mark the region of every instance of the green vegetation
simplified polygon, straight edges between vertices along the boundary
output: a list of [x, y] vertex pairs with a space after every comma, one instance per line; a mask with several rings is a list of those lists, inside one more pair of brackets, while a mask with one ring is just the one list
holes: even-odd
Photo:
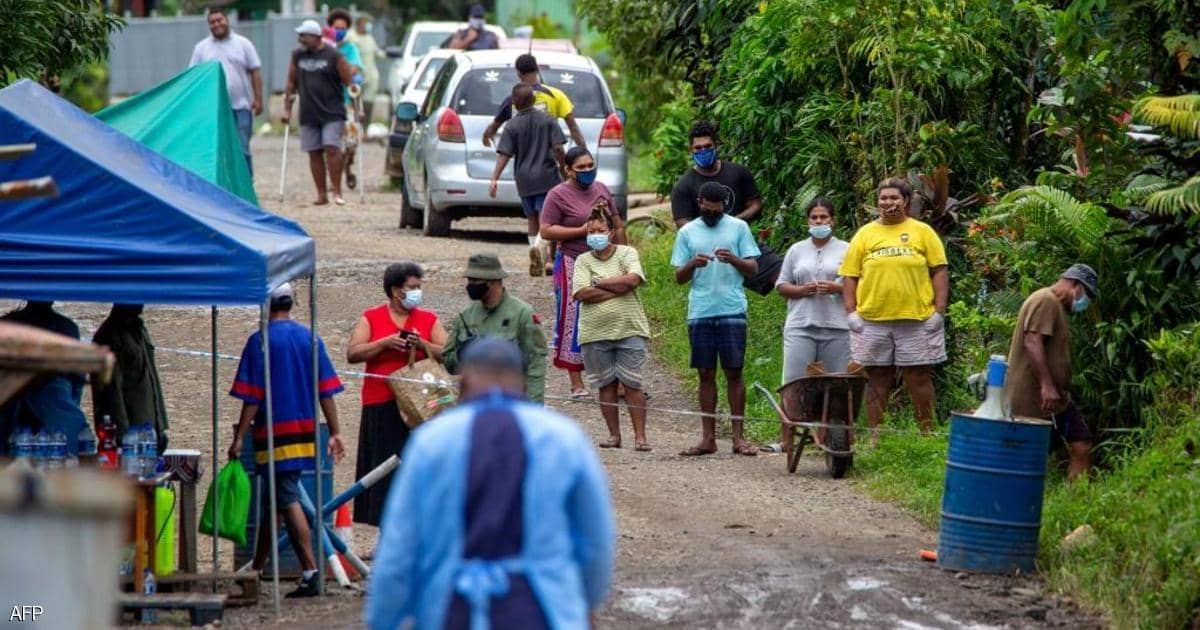
[[24, 0], [0, 0], [0, 24], [10, 25], [4, 56], [0, 56], [0, 88], [25, 77], [55, 86], [60, 80], [66, 84], [78, 73], [88, 73], [90, 63], [102, 61], [108, 56], [110, 33], [123, 27], [125, 22], [121, 17], [107, 11], [102, 3], [96, 0], [42, 0], [35, 2]]

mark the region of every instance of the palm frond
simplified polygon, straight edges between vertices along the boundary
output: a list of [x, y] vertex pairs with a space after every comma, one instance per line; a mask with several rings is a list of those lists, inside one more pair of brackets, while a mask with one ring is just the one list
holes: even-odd
[[1191, 140], [1200, 139], [1200, 94], [1190, 94], [1178, 96], [1168, 97], [1155, 96], [1142, 98], [1135, 103], [1133, 113], [1135, 120], [1156, 126], [1168, 128], [1171, 132], [1182, 138]]
[[1169, 188], [1175, 182], [1157, 175], [1144, 173], [1136, 176], [1126, 187], [1124, 191], [1125, 196], [1131, 201], [1138, 203], [1143, 202], [1152, 194]]
[[1163, 215], [1178, 215], [1184, 212], [1200, 213], [1200, 175], [1191, 178], [1177, 186], [1155, 192], [1147, 197], [1145, 206], [1148, 211]]
[[1008, 212], [1008, 222], [1022, 218], [1027, 228], [1033, 229], [1036, 233], [1026, 235], [1035, 238], [1041, 237], [1064, 239], [1073, 243], [1082, 251], [1092, 251], [1110, 227], [1110, 220], [1102, 207], [1092, 203], [1079, 201], [1067, 192], [1047, 186], [1028, 186], [1016, 190], [1004, 197], [995, 209], [997, 213]]

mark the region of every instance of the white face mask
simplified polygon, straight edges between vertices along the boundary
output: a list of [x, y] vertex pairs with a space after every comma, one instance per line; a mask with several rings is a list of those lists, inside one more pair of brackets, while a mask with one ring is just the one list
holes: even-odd
[[402, 304], [406, 309], [411, 310], [421, 305], [422, 303], [422, 289], [410, 289], [404, 291], [404, 299], [402, 300]]
[[472, 28], [478, 30], [484, 27], [484, 18], [470, 18], [468, 21], [468, 25]]

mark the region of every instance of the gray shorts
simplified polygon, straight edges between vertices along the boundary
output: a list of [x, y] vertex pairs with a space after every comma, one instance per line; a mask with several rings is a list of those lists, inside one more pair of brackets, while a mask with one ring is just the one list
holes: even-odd
[[851, 357], [849, 332], [845, 330], [809, 327], [811, 328], [785, 329], [783, 335], [783, 367], [782, 384], [786, 384], [806, 375], [808, 366], [815, 361], [820, 361], [826, 373], [840, 373], [845, 371]]
[[300, 483], [301, 479], [301, 471], [277, 471], [275, 476], [276, 482], [276, 509], [281, 512], [287, 510], [292, 503], [300, 503], [301, 499]]
[[618, 381], [628, 389], [638, 390], [642, 389], [642, 373], [647, 357], [647, 346], [646, 339], [642, 337], [630, 337], [619, 340], [590, 342], [581, 346], [585, 370], [592, 386], [599, 389]]
[[862, 333], [850, 332], [852, 359], [861, 365], [871, 367], [886, 367], [891, 366], [904, 367], [932, 365], [944, 362], [947, 357], [945, 347], [944, 324], [931, 325], [929, 321], [898, 320], [878, 322], [865, 321]]
[[330, 147], [341, 149], [344, 135], [345, 121], [341, 120], [319, 125], [300, 125], [300, 139], [301, 147], [304, 152], [320, 151], [324, 147]]

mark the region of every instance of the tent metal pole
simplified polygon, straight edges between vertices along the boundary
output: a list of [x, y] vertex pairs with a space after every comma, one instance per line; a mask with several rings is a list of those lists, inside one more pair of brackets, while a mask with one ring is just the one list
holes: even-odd
[[[260, 304], [260, 333], [264, 365], [264, 405], [267, 436], [269, 491], [269, 507], [271, 535], [270, 541], [278, 541], [278, 517], [276, 489], [275, 451], [274, 442], [272, 396], [271, 357], [269, 339], [269, 306]], [[274, 614], [277, 618], [280, 614], [279, 577], [279, 558], [278, 545], [271, 545], [271, 552]]]
[[[317, 506], [323, 505], [322, 481], [323, 469], [322, 463], [323, 457], [320, 440], [321, 412], [319, 387], [320, 383], [319, 344], [317, 332], [317, 286], [315, 265], [310, 280], [309, 294], [310, 300], [311, 354], [313, 387], [315, 463], [316, 471], [315, 477], [316, 483], [315, 493]], [[318, 594], [325, 595], [325, 553], [316, 553]], [[316, 530], [319, 540], [324, 531], [324, 521], [323, 510], [316, 510]]]
[[[211, 404], [212, 416], [212, 473], [213, 478], [214, 518], [215, 523], [215, 515], [220, 514], [220, 495], [218, 479], [219, 465], [219, 413], [218, 406], [219, 402], [218, 391], [218, 308], [214, 305], [211, 309]], [[219, 572], [219, 539], [215, 525], [212, 540], [212, 562], [214, 575]], [[217, 584], [215, 579], [212, 584], [213, 592], [217, 593]]]

